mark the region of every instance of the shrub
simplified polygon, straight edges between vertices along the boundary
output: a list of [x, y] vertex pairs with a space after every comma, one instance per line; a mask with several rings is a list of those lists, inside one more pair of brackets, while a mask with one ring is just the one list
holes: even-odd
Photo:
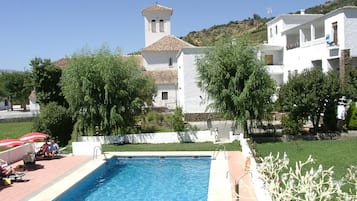
[[350, 105], [347, 116], [348, 128], [353, 130], [357, 129], [357, 108], [354, 102], [353, 101]]
[[174, 130], [174, 131], [181, 132], [179, 131], [184, 131], [185, 127], [184, 121], [183, 118], [182, 109], [179, 107], [178, 106], [175, 110], [175, 111], [171, 119], [171, 125]]
[[294, 120], [291, 116], [292, 115], [286, 115], [284, 116], [283, 116], [281, 121], [283, 129], [283, 133], [286, 134], [294, 135], [298, 134], [301, 129], [303, 125], [303, 122], [298, 120]]
[[136, 117], [136, 125], [139, 128], [133, 131], [135, 133], [141, 133], [139, 132], [146, 133], [151, 133], [159, 131], [165, 129], [167, 129], [170, 124], [171, 124], [171, 120], [169, 114], [164, 114], [153, 111], [150, 111]]
[[[313, 163], [316, 161], [310, 156], [305, 162], [299, 161], [293, 167], [289, 167], [289, 160], [285, 152], [282, 158], [279, 157], [279, 153], [276, 157], [271, 154], [265, 158], [260, 158], [261, 162], [258, 167], [258, 170], [264, 183], [266, 188], [271, 196], [273, 200], [289, 201], [292, 200], [337, 200], [356, 200], [357, 196], [356, 192], [357, 188], [356, 178], [357, 170], [355, 166], [348, 167], [346, 176], [342, 180], [338, 181], [334, 180], [333, 175], [333, 168], [325, 169], [320, 165], [316, 168], [306, 169], [308, 165]], [[347, 193], [342, 191], [341, 188], [347, 188]]]
[[49, 134], [49, 135], [57, 140], [60, 145], [61, 146], [62, 146], [66, 145], [71, 138], [71, 134], [73, 129], [73, 124], [72, 119], [68, 112], [67, 113], [67, 109], [62, 106], [58, 105], [54, 102], [52, 102], [48, 104], [41, 107], [40, 115], [38, 119], [36, 120], [34, 124], [34, 128], [38, 131], [44, 132]]
[[336, 104], [328, 104], [324, 113], [323, 121], [324, 127], [323, 129], [331, 131], [335, 131], [337, 128], [337, 111]]

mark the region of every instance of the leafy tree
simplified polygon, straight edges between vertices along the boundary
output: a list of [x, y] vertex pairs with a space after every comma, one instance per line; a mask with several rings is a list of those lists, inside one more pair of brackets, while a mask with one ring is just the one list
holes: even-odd
[[[28, 102], [28, 98], [33, 88], [33, 86], [30, 72], [24, 71], [26, 72], [4, 72], [0, 75], [0, 79], [1, 85], [2, 85], [4, 90], [3, 93], [10, 98], [11, 104], [13, 102], [17, 102], [21, 104], [24, 109], [25, 110], [26, 110], [26, 106]], [[11, 105], [11, 108], [13, 111], [12, 104]]]
[[34, 84], [35, 89], [38, 101], [43, 105], [47, 104], [51, 102], [57, 102], [59, 105], [66, 106], [67, 104], [62, 93], [61, 88], [59, 84], [62, 74], [62, 70], [58, 68], [48, 59], [43, 60], [40, 58], [34, 58], [31, 62]]
[[1, 79], [0, 82], [0, 98], [8, 97], [7, 96], [6, 90], [4, 84], [5, 84]]
[[314, 133], [317, 132], [319, 124], [321, 118], [321, 114], [325, 113], [327, 108], [333, 108], [337, 107], [337, 102], [340, 95], [339, 85], [339, 80], [336, 74], [332, 71], [326, 74], [321, 71], [323, 70], [316, 68], [304, 71], [300, 74], [290, 77], [288, 82], [281, 87], [279, 95], [279, 100], [284, 111], [288, 111], [290, 118], [296, 121], [296, 123], [305, 122], [310, 119], [313, 125]]
[[198, 60], [199, 87], [203, 90], [207, 92], [208, 98], [213, 100], [210, 106], [218, 112], [222, 113], [225, 118], [235, 120], [236, 126], [238, 122], [243, 123], [244, 133], [247, 134], [248, 130], [247, 120], [261, 120], [266, 112], [271, 108], [271, 98], [274, 92], [275, 88], [274, 82], [264, 68], [262, 63], [257, 60], [255, 49], [248, 46], [247, 40], [237, 40], [233, 42], [220, 42], [215, 46], [207, 51], [205, 55]]
[[75, 127], [75, 131], [82, 135], [85, 134], [91, 134], [96, 126], [99, 126], [102, 134], [110, 134], [114, 132], [124, 132], [126, 128], [135, 124], [135, 120], [134, 116], [142, 112], [143, 107], [147, 106], [152, 104], [152, 99], [155, 92], [155, 86], [153, 80], [145, 76], [142, 71], [138, 66], [134, 58], [124, 59], [118, 53], [112, 53], [109, 49], [104, 47], [95, 52], [88, 51], [73, 55], [68, 66], [63, 72], [61, 82], [63, 94], [69, 105], [69, 108], [76, 122]]
[[254, 15], [253, 13], [253, 19], [256, 20], [260, 20], [261, 19], [260, 15], [259, 15], [255, 13]]
[[43, 132], [50, 134], [51, 137], [56, 139], [61, 146], [65, 146], [71, 138], [71, 135], [73, 127], [72, 117], [71, 116], [65, 107], [59, 105], [55, 102], [51, 102], [41, 107], [41, 111], [39, 117], [36, 119], [34, 127], [35, 130]]

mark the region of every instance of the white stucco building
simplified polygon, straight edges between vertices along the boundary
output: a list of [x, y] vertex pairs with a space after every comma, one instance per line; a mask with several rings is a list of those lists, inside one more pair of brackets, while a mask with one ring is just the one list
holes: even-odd
[[0, 101], [0, 110], [7, 110], [11, 108], [11, 104], [8, 98], [2, 98], [1, 96]]
[[196, 59], [204, 55], [206, 48], [204, 47], [195, 47], [191, 48], [182, 48], [177, 56], [178, 60], [178, 88], [177, 105], [181, 107], [184, 114], [190, 113], [195, 114], [206, 113], [210, 112], [207, 107], [209, 102], [205, 93], [201, 91], [197, 84], [198, 82], [198, 75], [197, 70]]
[[[346, 63], [350, 62], [353, 66], [357, 66], [357, 7], [343, 7], [325, 15], [317, 14], [305, 14], [303, 10], [298, 14], [284, 14], [277, 17], [267, 23], [268, 41], [258, 47], [258, 57], [265, 61], [268, 72], [278, 85], [287, 82], [289, 74], [298, 73], [306, 69], [316, 67], [322, 68], [324, 72], [331, 70], [343, 70]], [[143, 68], [156, 80], [157, 92], [153, 106], [173, 109], [178, 106], [182, 108], [184, 114], [206, 114], [212, 112], [207, 110], [209, 102], [204, 94], [197, 85], [198, 79], [196, 59], [204, 55], [207, 48], [203, 47], [196, 47], [172, 35], [170, 18], [173, 13], [172, 9], [157, 4], [143, 10], [145, 34], [145, 46], [141, 51]]]
[[171, 34], [171, 23], [170, 18], [173, 13], [173, 9], [157, 4], [156, 5], [143, 9], [142, 14], [144, 17], [145, 43], [145, 47], [140, 51], [143, 59], [143, 67], [147, 73], [155, 79], [157, 89], [157, 93], [153, 103], [154, 107], [173, 109], [177, 107], [181, 107], [184, 114], [197, 114], [208, 113], [207, 109], [208, 101], [204, 99], [207, 97], [200, 89], [197, 84], [197, 71], [196, 58], [203, 55], [206, 48], [202, 47], [196, 47], [172, 35]]
[[285, 14], [277, 17], [267, 23], [268, 41], [260, 46], [258, 55], [267, 65], [268, 71], [278, 84], [281, 84], [288, 81], [289, 74], [294, 73], [299, 73], [305, 69], [316, 67], [322, 68], [324, 72], [331, 70], [344, 71], [344, 67], [349, 61], [353, 66], [357, 66], [357, 7], [350, 6], [338, 9], [324, 15], [316, 14], [306, 14], [302, 10], [300, 14]]

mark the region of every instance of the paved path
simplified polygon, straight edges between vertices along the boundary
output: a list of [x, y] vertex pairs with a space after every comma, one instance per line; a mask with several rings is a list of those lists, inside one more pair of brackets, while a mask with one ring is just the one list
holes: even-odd
[[[11, 185], [0, 190], [0, 201], [11, 201], [28, 200], [31, 196], [35, 195], [42, 190], [54, 182], [58, 181], [60, 179], [64, 176], [82, 165], [92, 157], [85, 156], [73, 156], [69, 155], [62, 158], [50, 160], [36, 161], [36, 165], [39, 169], [31, 170], [26, 170], [24, 179], [29, 179], [29, 182], [16, 182]], [[24, 164], [20, 161], [14, 164], [10, 164], [13, 168], [20, 164]]]
[[16, 110], [14, 111], [0, 110], [0, 120], [11, 119], [16, 119], [27, 118], [31, 118], [37, 115], [38, 113], [27, 111]]
[[[239, 180], [239, 201], [256, 201], [257, 199], [255, 195], [254, 189], [249, 174], [245, 175], [247, 173], [244, 169], [245, 167], [245, 163], [244, 158], [242, 152], [238, 151], [229, 151], [228, 154], [228, 159], [231, 178], [232, 188], [232, 192], [236, 192], [235, 191], [234, 187], [238, 180]], [[235, 201], [235, 199], [232, 200]]]

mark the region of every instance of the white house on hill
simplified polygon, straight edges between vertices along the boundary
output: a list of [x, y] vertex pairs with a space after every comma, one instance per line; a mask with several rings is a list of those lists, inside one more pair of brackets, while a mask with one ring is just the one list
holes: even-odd
[[325, 15], [307, 14], [303, 11], [299, 14], [280, 15], [267, 23], [268, 41], [259, 47], [260, 50], [258, 55], [267, 65], [268, 71], [278, 84], [281, 84], [288, 81], [289, 74], [294, 73], [298, 73], [306, 69], [317, 67], [322, 68], [324, 72], [331, 70], [338, 70], [340, 74], [344, 74], [345, 66], [351, 63], [353, 67], [357, 67], [357, 7], [353, 6], [349, 7], [344, 7], [333, 11]]
[[[343, 7], [325, 15], [315, 14], [305, 14], [302, 10], [301, 14], [285, 14], [277, 17], [267, 23], [268, 41], [258, 47], [258, 57], [265, 61], [268, 72], [278, 85], [287, 82], [290, 73], [298, 73], [308, 68], [319, 67], [326, 71], [333, 69], [343, 74], [346, 65], [357, 66], [357, 7]], [[174, 9], [157, 4], [141, 10], [144, 18], [145, 47], [141, 51], [141, 55], [135, 55], [140, 65], [146, 73], [154, 78], [157, 90], [153, 105], [158, 108], [174, 109], [178, 106], [182, 108], [185, 116], [195, 117], [199, 115], [206, 116], [212, 111], [206, 110], [209, 103], [206, 99], [206, 95], [200, 89], [197, 84], [198, 78], [196, 59], [204, 55], [206, 47], [197, 47], [171, 35], [171, 17]], [[61, 62], [57, 62], [59, 66], [66, 66]]]
[[[357, 66], [357, 7], [344, 7], [333, 11], [325, 15], [317, 14], [305, 14], [303, 10], [298, 14], [284, 14], [277, 17], [267, 23], [268, 41], [258, 47], [258, 57], [265, 61], [268, 72], [278, 85], [288, 81], [289, 74], [294, 73], [298, 73], [306, 69], [317, 67], [322, 68], [324, 72], [332, 69], [344, 74], [345, 65]], [[208, 103], [206, 97], [197, 85], [198, 79], [196, 59], [204, 54], [206, 47], [196, 47], [171, 35], [171, 27], [170, 18], [173, 12], [172, 9], [157, 4], [142, 10], [145, 23], [145, 43], [146, 47], [142, 49], [143, 63], [144, 69], [155, 77], [157, 88], [157, 95], [155, 98], [154, 106], [159, 107], [166, 107], [173, 109], [177, 106], [182, 107], [184, 114], [192, 113], [197, 114], [211, 112], [206, 110]]]

